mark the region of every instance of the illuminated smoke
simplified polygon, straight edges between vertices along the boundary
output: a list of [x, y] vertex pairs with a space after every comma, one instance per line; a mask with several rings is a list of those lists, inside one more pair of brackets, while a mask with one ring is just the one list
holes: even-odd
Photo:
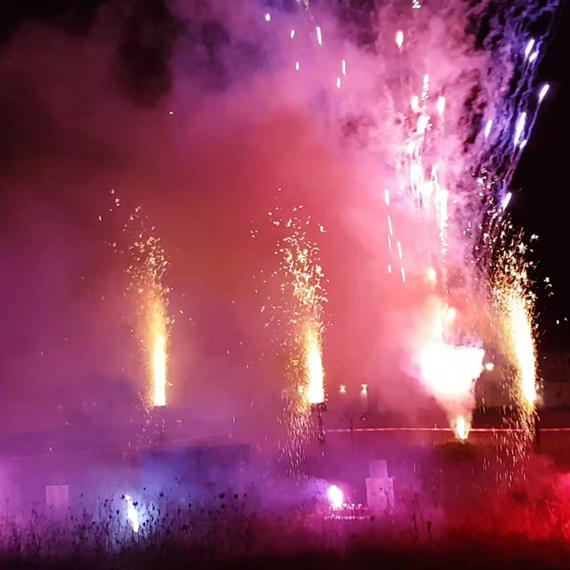
[[422, 377], [425, 383], [438, 400], [445, 406], [460, 406], [464, 398], [469, 398], [472, 394], [474, 382], [479, 376], [482, 371], [482, 361], [484, 354], [483, 349], [473, 347], [448, 345], [442, 342], [441, 344], [428, 344], [422, 349], [419, 359]]
[[469, 431], [471, 413], [474, 403], [474, 386], [483, 369], [484, 350], [476, 347], [447, 345], [444, 341], [437, 343], [431, 343], [424, 346], [419, 355], [419, 363], [422, 382], [434, 396], [443, 409], [447, 412], [451, 426], [459, 439], [466, 439]]
[[[483, 370], [483, 360], [485, 352], [476, 337], [471, 338], [459, 333], [465, 325], [465, 320], [460, 312], [435, 293], [429, 296], [421, 321], [422, 325], [417, 335], [414, 359], [417, 365], [416, 376], [423, 386], [434, 398], [446, 413], [450, 424], [459, 439], [465, 439], [469, 431], [472, 410], [475, 404], [474, 393], [475, 384]], [[436, 284], [435, 275], [428, 271], [427, 282], [433, 288]]]

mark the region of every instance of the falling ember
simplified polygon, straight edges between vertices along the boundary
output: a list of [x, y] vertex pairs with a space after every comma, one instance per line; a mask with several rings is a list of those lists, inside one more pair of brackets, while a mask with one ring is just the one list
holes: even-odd
[[532, 50], [535, 44], [535, 39], [533, 38], [531, 38], [528, 42], [525, 48], [525, 53], [524, 51], [525, 58], [528, 58], [530, 53]]
[[319, 336], [313, 326], [309, 325], [306, 330], [305, 337], [305, 357], [306, 379], [306, 396], [309, 404], [316, 404], [324, 402], [325, 397], [324, 386], [324, 372], [322, 362]]
[[446, 101], [445, 97], [441, 96], [440, 96], [437, 101], [437, 110], [440, 115], [443, 115], [445, 110]]
[[533, 52], [528, 59], [529, 63], [532, 63], [537, 59], [538, 55], [538, 50], [537, 50]]
[[426, 274], [426, 278], [430, 283], [435, 284], [437, 281], [437, 273], [435, 269], [431, 267], [427, 270]]
[[519, 117], [519, 118], [516, 125], [513, 143], [516, 147], [520, 139], [525, 126], [527, 114], [524, 111]]
[[541, 103], [548, 92], [550, 88], [550, 85], [548, 84], [544, 84], [541, 89], [539, 93], [538, 98], [539, 103]]
[[465, 343], [465, 338], [461, 339], [461, 344], [454, 340], [454, 323], [457, 318], [457, 310], [435, 296], [429, 306], [431, 326], [429, 330], [425, 330], [419, 340], [419, 348], [415, 358], [418, 368], [418, 378], [426, 389], [435, 399], [446, 413], [449, 419], [450, 425], [457, 435], [468, 432], [468, 424], [474, 404], [474, 391], [475, 383], [483, 371], [484, 350], [473, 342], [471, 346]]
[[415, 96], [412, 96], [410, 104], [412, 109], [414, 113], [418, 113], [422, 110], [421, 109], [419, 105], [419, 98], [417, 95], [413, 95]]
[[401, 49], [403, 45], [404, 41], [404, 35], [403, 31], [399, 30], [398, 30], [395, 37], [395, 41], [398, 48], [399, 49]]

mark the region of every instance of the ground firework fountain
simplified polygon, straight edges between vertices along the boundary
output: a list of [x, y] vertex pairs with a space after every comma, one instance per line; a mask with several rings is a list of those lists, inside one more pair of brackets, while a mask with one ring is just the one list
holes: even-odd
[[[293, 442], [292, 456], [303, 455], [302, 447], [309, 434], [311, 410], [317, 417], [319, 439], [324, 440], [324, 431], [322, 419], [325, 403], [325, 377], [322, 355], [322, 346], [324, 307], [327, 300], [324, 273], [319, 261], [319, 248], [308, 236], [311, 220], [303, 214], [303, 206], [294, 207], [291, 217], [283, 218], [280, 207], [269, 213], [274, 228], [284, 233], [277, 243], [275, 252], [279, 257], [279, 266], [272, 277], [279, 281], [280, 295], [279, 301], [273, 300], [273, 322], [285, 324], [286, 330], [277, 332], [283, 338], [280, 350], [286, 359], [287, 379], [292, 397], [288, 405], [286, 423]], [[319, 232], [325, 229], [319, 225]]]
[[[164, 249], [159, 238], [151, 234], [144, 227], [147, 222], [139, 207], [132, 216], [124, 229], [130, 234], [135, 234], [135, 240], [129, 248], [132, 261], [127, 270], [131, 280], [127, 289], [136, 297], [138, 317], [137, 335], [139, 336], [147, 362], [149, 384], [147, 394], [148, 400], [153, 407], [164, 407], [167, 402], [167, 381], [168, 339], [171, 320], [168, 314], [168, 289], [163, 282], [168, 263]], [[138, 228], [131, 227], [137, 222]]]
[[498, 314], [498, 334], [506, 355], [513, 367], [514, 375], [511, 392], [513, 400], [517, 405], [519, 412], [519, 425], [523, 430], [525, 439], [531, 439], [534, 430], [535, 410], [537, 395], [535, 328], [533, 314], [535, 296], [530, 289], [527, 262], [525, 258], [527, 248], [520, 235], [513, 238], [508, 238], [511, 229], [508, 225], [500, 239], [507, 242], [498, 255], [493, 275], [492, 294]]
[[[45, 417], [36, 421], [24, 406], [26, 424], [0, 443], [0, 497], [19, 494], [32, 516], [28, 527], [9, 501], [0, 513], [0, 556], [30, 550], [32, 563], [55, 552], [82, 562], [83, 551], [109, 567], [156, 563], [175, 567], [179, 561], [217, 564], [232, 560], [315, 552], [315, 566], [349, 562], [362, 545], [373, 550], [372, 564], [418, 550], [418, 564], [438, 559], [460, 544], [468, 566], [474, 550], [493, 557], [496, 535], [514, 551], [545, 536], [557, 545], [570, 541], [568, 480], [530, 446], [541, 397], [530, 245], [508, 216], [518, 192], [511, 179], [551, 87], [534, 81], [556, 9], [554, 1], [436, 0], [267, 0], [127, 3], [125, 8], [104, 0], [87, 42], [70, 51], [97, 81], [114, 73], [112, 88], [98, 92], [92, 81], [64, 88], [57, 82], [68, 47], [23, 26], [22, 39], [0, 37], [0, 75], [17, 87], [22, 73], [50, 88], [45, 107], [22, 122], [46, 121], [50, 186], [69, 178], [75, 197], [78, 178], [103, 190], [115, 184], [160, 224], [160, 233], [139, 206], [129, 218], [110, 269], [94, 255], [102, 240], [100, 233], [69, 263], [32, 265], [37, 274], [54, 270], [53, 281], [67, 293], [53, 343], [28, 337], [26, 306], [9, 338], [28, 343], [34, 390], [11, 387], [28, 405], [41, 378], [51, 401]], [[121, 204], [113, 189], [114, 207], [91, 220], [98, 231], [117, 236], [122, 224], [108, 214]], [[35, 58], [44, 48], [55, 52], [53, 67], [16, 66], [20, 51]], [[146, 62], [154, 74], [150, 102], [139, 91]], [[570, 463], [562, 429], [560, 440], [549, 440], [557, 461]], [[70, 368], [57, 394], [54, 363], [59, 356]], [[49, 163], [61, 148], [73, 167], [62, 172]], [[96, 176], [83, 175], [84, 155], [97, 155]], [[14, 42], [9, 57], [3, 57], [3, 41]], [[175, 364], [176, 396], [169, 390]], [[80, 27], [75, 14], [65, 25]], [[268, 228], [251, 230], [263, 218]], [[390, 556], [377, 556], [379, 544]]]

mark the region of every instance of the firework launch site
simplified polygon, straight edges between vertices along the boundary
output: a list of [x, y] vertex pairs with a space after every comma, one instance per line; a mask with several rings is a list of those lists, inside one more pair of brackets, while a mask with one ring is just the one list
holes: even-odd
[[[0, 566], [19, 568], [233, 568], [237, 567], [568, 568], [570, 555], [570, 341], [566, 337], [565, 295], [558, 296], [547, 271], [565, 277], [563, 229], [555, 227], [567, 199], [560, 172], [566, 172], [567, 134], [554, 136], [546, 156], [538, 147], [567, 115], [561, 60], [570, 23], [556, 0], [139, 0], [64, 0], [53, 3], [11, 1], [0, 30], [0, 253], [2, 260], [3, 325], [0, 331]], [[546, 254], [540, 232], [558, 237]], [[534, 196], [536, 188], [549, 189], [548, 200]], [[562, 155], [558, 174], [546, 166]]]
[[[195, 563], [205, 567], [288, 565], [373, 565], [379, 562], [434, 568], [460, 564], [474, 569], [501, 561], [507, 568], [564, 566], [570, 534], [570, 444], [570, 431], [543, 427], [539, 440], [530, 443], [524, 434], [508, 428], [473, 427], [466, 442], [459, 439], [451, 428], [373, 427], [363, 418], [356, 419], [353, 426], [326, 429], [324, 440], [316, 417], [293, 472], [290, 461], [275, 453], [276, 442], [239, 431], [234, 423], [225, 427], [227, 432], [207, 437], [203, 426], [193, 426], [192, 433], [203, 431], [203, 437], [190, 441], [184, 437], [189, 427], [160, 412], [158, 425], [147, 424], [148, 442], [132, 446], [141, 426], [90, 429], [77, 424], [72, 429], [20, 435], [1, 442], [2, 486], [0, 501], [3, 564], [55, 567], [149, 567]], [[474, 561], [473, 549], [483, 550]], [[566, 414], [558, 412], [557, 425]]]

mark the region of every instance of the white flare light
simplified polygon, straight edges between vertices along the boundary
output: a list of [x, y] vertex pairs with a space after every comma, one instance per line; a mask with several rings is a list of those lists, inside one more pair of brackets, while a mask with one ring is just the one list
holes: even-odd
[[124, 498], [127, 504], [127, 518], [129, 522], [134, 533], [138, 533], [140, 526], [138, 514], [132, 498], [130, 495], [126, 494], [125, 493]]
[[503, 198], [501, 204], [502, 210], [505, 210], [508, 206], [512, 198], [512, 194], [511, 192], [507, 192]]
[[399, 49], [401, 49], [403, 45], [404, 41], [404, 35], [403, 31], [399, 30], [398, 30], [395, 37], [395, 41], [398, 48]]
[[526, 116], [527, 116], [526, 112], [522, 112], [520, 115], [515, 128], [515, 133], [513, 141], [515, 147], [518, 144], [525, 126], [526, 120]]
[[316, 28], [317, 38], [317, 42], [319, 46], [322, 46], [323, 42], [322, 35], [322, 31], [320, 26], [317, 26]]
[[541, 103], [548, 92], [550, 88], [550, 85], [548, 84], [544, 84], [540, 90], [539, 93], [538, 98], [538, 102]]
[[531, 38], [528, 42], [525, 49], [524, 56], [525, 54], [525, 59], [528, 59], [529, 55], [535, 44], [535, 39], [533, 38]]
[[328, 487], [327, 495], [331, 505], [332, 509], [337, 510], [343, 507], [344, 499], [344, 495], [341, 489], [336, 485], [332, 485]]
[[493, 124], [493, 120], [491, 119], [489, 119], [486, 124], [485, 128], [484, 133], [485, 138], [488, 138], [490, 134]]

